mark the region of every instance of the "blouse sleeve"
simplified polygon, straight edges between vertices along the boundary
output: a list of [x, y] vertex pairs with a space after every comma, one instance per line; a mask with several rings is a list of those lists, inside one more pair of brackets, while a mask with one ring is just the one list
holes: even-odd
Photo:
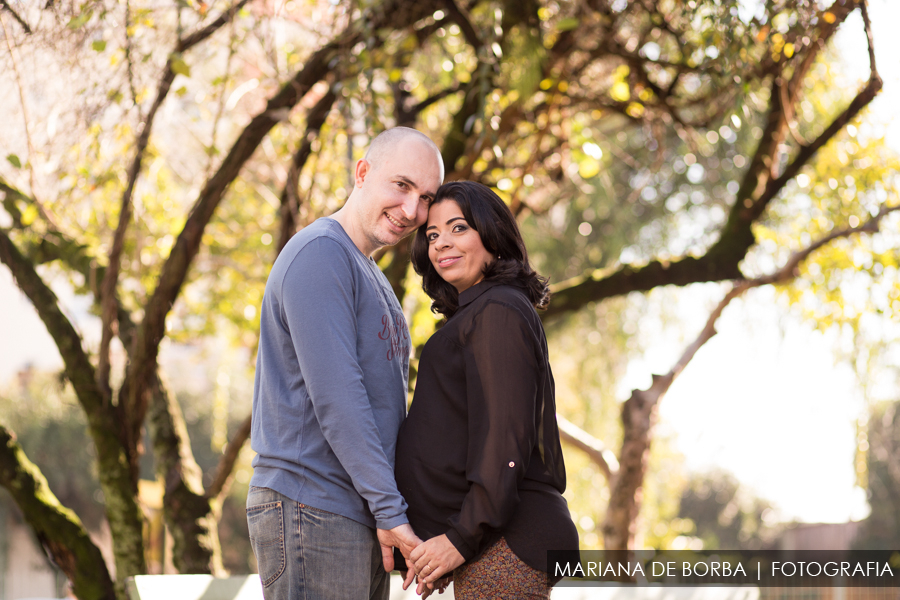
[[451, 528], [447, 533], [448, 538], [467, 561], [474, 556], [487, 529], [498, 529], [510, 520], [519, 501], [517, 487], [525, 474], [537, 434], [536, 415], [541, 362], [537, 359], [539, 339], [526, 318], [516, 308], [496, 302], [488, 302], [475, 320], [465, 344], [465, 359], [468, 418], [468, 448], [466, 474], [470, 486], [459, 513], [450, 519]]

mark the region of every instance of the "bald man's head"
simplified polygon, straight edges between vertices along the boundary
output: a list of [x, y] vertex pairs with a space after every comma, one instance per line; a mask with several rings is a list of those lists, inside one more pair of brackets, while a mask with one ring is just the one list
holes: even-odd
[[426, 221], [428, 208], [442, 182], [444, 175], [443, 162], [437, 146], [425, 135], [413, 129], [398, 127], [386, 131], [373, 139], [365, 157], [355, 163], [354, 186], [343, 208], [333, 215], [361, 251], [369, 257], [377, 248], [395, 244]]
[[445, 175], [443, 161], [438, 147], [428, 136], [414, 129], [406, 127], [394, 127], [383, 132], [373, 139], [364, 158], [375, 169], [379, 168], [386, 157], [397, 151], [408, 142], [420, 142], [428, 151], [433, 152], [440, 170], [441, 183]]

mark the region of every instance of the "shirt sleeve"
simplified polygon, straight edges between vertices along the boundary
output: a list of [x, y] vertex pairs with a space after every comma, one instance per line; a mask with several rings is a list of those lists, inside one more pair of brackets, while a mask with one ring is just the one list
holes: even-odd
[[354, 276], [350, 257], [337, 241], [322, 237], [312, 241], [304, 247], [287, 270], [282, 286], [282, 317], [288, 329], [310, 399], [324, 437], [349, 475], [355, 489], [367, 502], [379, 529], [389, 529], [407, 523], [406, 504], [397, 489], [392, 466], [381, 442], [357, 356], [357, 315], [355, 307]]
[[540, 369], [536, 354], [536, 335], [523, 315], [513, 307], [490, 301], [476, 318], [466, 343], [465, 360], [469, 436], [466, 473], [470, 486], [459, 513], [450, 519], [451, 527], [447, 534], [448, 538], [466, 560], [474, 556], [487, 529], [499, 529], [510, 520], [519, 501], [518, 484], [524, 477], [537, 435], [535, 416], [540, 374]]

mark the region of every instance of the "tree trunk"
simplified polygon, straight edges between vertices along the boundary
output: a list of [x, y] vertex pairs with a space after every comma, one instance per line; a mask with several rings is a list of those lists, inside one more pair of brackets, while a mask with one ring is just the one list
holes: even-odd
[[163, 511], [166, 524], [173, 539], [173, 564], [180, 574], [223, 574], [223, 569], [215, 515], [211, 503], [204, 495], [201, 470], [192, 456], [186, 427], [181, 410], [173, 395], [169, 393], [157, 375], [151, 389], [152, 397], [148, 413], [150, 432], [153, 440], [157, 477], [164, 482], [164, 496]]

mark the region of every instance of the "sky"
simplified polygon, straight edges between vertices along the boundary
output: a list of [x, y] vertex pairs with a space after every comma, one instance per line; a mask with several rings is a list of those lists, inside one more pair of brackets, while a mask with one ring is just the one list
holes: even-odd
[[[684, 456], [686, 467], [693, 470], [725, 468], [760, 496], [776, 504], [782, 519], [809, 522], [837, 522], [863, 518], [867, 513], [864, 491], [854, 486], [855, 423], [864, 406], [850, 367], [835, 364], [833, 339], [790, 317], [777, 304], [774, 290], [761, 288], [732, 303], [718, 322], [718, 335], [705, 345], [670, 390], [660, 406], [660, 430]], [[8, 270], [3, 266], [0, 270], [0, 386], [6, 383], [28, 362], [41, 369], [58, 369], [62, 364], [54, 344], [26, 298], [15, 288]], [[895, 0], [869, 0], [878, 64], [885, 88], [871, 106], [867, 121], [886, 125], [888, 143], [900, 153], [900, 123], [892, 107], [900, 106], [900, 38], [890, 29], [900, 21], [900, 3]], [[645, 387], [651, 372], [666, 372], [683, 348], [683, 340], [659, 331], [660, 338], [642, 358], [633, 362], [621, 387], [624, 398], [633, 387]], [[836, 42], [841, 58], [851, 72], [865, 77], [869, 70], [861, 19], [855, 13], [842, 29]], [[678, 295], [679, 315], [698, 332], [711, 308], [721, 295], [721, 285], [693, 286]], [[78, 316], [86, 336], [97, 330], [86, 316], [87, 302], [58, 285], [57, 294]]]

